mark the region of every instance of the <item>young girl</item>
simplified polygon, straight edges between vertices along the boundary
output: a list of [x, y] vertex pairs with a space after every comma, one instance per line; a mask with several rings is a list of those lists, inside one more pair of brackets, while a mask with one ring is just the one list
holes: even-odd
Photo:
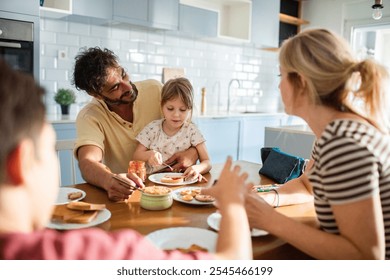
[[193, 89], [191, 84], [187, 78], [178, 78], [169, 80], [165, 83], [162, 89], [162, 94], [161, 107], [164, 118], [150, 123], [140, 132], [136, 138], [139, 142], [134, 155], [134, 160], [140, 160], [145, 161], [148, 174], [161, 170], [168, 167], [163, 163], [175, 153], [186, 150], [192, 146], [196, 148], [199, 155], [199, 164], [194, 165], [187, 168], [184, 173], [187, 180], [198, 179], [199, 181], [203, 178], [202, 174], [209, 172], [211, 165], [204, 138], [197, 127], [191, 121], [191, 117], [193, 105]]

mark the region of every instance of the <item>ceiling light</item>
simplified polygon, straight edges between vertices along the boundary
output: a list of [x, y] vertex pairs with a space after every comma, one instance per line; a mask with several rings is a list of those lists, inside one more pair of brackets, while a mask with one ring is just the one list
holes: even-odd
[[372, 13], [372, 17], [374, 20], [378, 20], [382, 18], [382, 11], [383, 7], [382, 0], [375, 0], [375, 4], [373, 5], [372, 6], [373, 11]]

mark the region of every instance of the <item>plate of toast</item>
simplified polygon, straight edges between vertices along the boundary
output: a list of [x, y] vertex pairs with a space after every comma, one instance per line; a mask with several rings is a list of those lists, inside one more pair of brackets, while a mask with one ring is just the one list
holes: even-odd
[[203, 195], [199, 192], [201, 192], [201, 188], [199, 187], [182, 187], [184, 188], [179, 188], [172, 191], [172, 198], [177, 201], [188, 204], [197, 205], [213, 205], [215, 198], [209, 195]]
[[198, 182], [197, 178], [190, 180], [186, 180], [184, 173], [178, 173], [169, 172], [165, 173], [159, 173], [153, 174], [148, 177], [149, 180], [155, 183], [164, 185], [175, 186], [185, 185], [192, 184]]
[[53, 211], [51, 219], [47, 226], [48, 228], [60, 230], [65, 230], [85, 228], [95, 226], [100, 224], [108, 220], [111, 216], [111, 212], [106, 208], [105, 204], [98, 204], [88, 203], [80, 201], [74, 201], [76, 202], [71, 202], [65, 205], [56, 205]]
[[145, 237], [148, 239], [158, 247], [163, 250], [178, 250], [184, 252], [190, 252], [201, 251], [208, 252], [212, 253], [216, 251], [216, 246], [218, 234], [212, 231], [205, 229], [193, 227], [174, 227], [158, 230], [150, 233]]
[[86, 194], [84, 191], [76, 188], [66, 187], [60, 187], [56, 202], [55, 201], [55, 205], [62, 205], [70, 203], [68, 202], [83, 200], [81, 199], [85, 198]]

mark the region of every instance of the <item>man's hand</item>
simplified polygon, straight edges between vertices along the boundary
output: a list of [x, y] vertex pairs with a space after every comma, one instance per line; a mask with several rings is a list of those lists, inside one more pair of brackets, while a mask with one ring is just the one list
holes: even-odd
[[[198, 159], [199, 158], [198, 153], [195, 147], [190, 147], [190, 148], [184, 151], [180, 152], [178, 152], [169, 158], [165, 163], [169, 165], [175, 170], [172, 171], [177, 172], [182, 172], [192, 165], [196, 164], [196, 163]], [[168, 169], [164, 169], [164, 171], [168, 171]]]
[[[110, 180], [108, 183], [108, 187], [106, 187], [106, 189], [109, 199], [116, 202], [126, 200], [132, 195], [133, 192], [134, 191], [124, 184], [113, 178], [110, 178]], [[134, 173], [129, 173], [127, 174], [123, 173], [121, 174], [117, 174], [129, 183], [130, 185], [144, 187], [144, 185], [141, 179]]]

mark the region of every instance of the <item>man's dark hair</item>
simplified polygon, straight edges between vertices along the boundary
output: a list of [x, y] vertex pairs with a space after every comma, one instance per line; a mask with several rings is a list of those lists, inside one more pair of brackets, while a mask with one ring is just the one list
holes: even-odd
[[45, 122], [45, 106], [43, 100], [45, 91], [36, 83], [31, 75], [14, 70], [0, 57], [0, 149], [0, 183], [4, 182], [6, 174], [6, 168], [7, 160], [9, 156], [23, 139], [31, 139], [37, 148], [38, 138]]
[[94, 96], [101, 93], [107, 79], [107, 69], [113, 67], [119, 67], [118, 61], [118, 57], [110, 50], [106, 49], [100, 49], [98, 46], [93, 48], [85, 49], [78, 54], [75, 59], [76, 60], [75, 65], [73, 76], [73, 83], [77, 89], [86, 91], [90, 95]]

